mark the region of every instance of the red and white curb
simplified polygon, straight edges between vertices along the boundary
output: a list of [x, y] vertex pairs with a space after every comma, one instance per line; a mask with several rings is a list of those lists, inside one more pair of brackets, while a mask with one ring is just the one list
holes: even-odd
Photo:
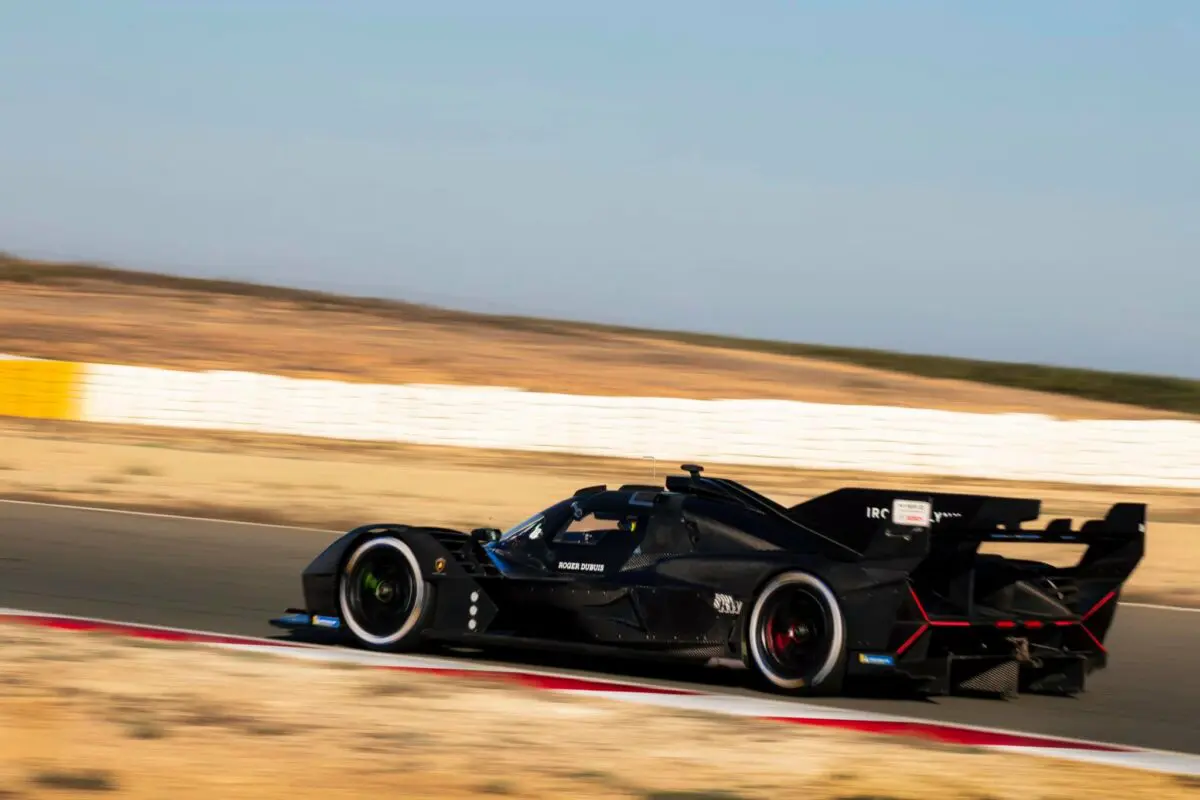
[[1132, 747], [1118, 744], [1035, 735], [1006, 730], [928, 721], [905, 717], [759, 697], [709, 692], [628, 681], [584, 678], [552, 671], [479, 665], [455, 659], [382, 654], [328, 646], [11, 609], [0, 609], [0, 623], [19, 623], [60, 630], [105, 633], [136, 638], [258, 652], [326, 663], [350, 663], [375, 668], [423, 672], [452, 678], [468, 676], [497, 679], [545, 691], [582, 696], [589, 696], [662, 708], [701, 711], [754, 718], [776, 722], [867, 733], [908, 736], [991, 750], [1200, 777], [1200, 755]]

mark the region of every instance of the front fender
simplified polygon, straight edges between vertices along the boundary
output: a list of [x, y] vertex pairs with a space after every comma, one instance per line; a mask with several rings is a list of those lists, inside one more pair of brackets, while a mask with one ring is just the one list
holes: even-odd
[[481, 632], [497, 613], [495, 605], [475, 580], [437, 537], [469, 538], [462, 532], [446, 529], [393, 524], [372, 524], [358, 527], [342, 535], [311, 561], [302, 574], [302, 578], [306, 607], [316, 614], [340, 616], [341, 612], [338, 596], [338, 584], [342, 570], [356, 547], [366, 539], [389, 536], [402, 540], [412, 549], [421, 571], [421, 577], [435, 587], [437, 597], [435, 613], [431, 623], [432, 628], [449, 628], [456, 631]]

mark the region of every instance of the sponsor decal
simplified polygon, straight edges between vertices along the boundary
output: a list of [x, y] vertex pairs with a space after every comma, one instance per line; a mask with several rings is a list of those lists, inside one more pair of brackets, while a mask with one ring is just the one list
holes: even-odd
[[924, 501], [897, 499], [893, 502], [891, 518], [894, 523], [914, 527], [927, 527], [931, 524], [933, 512], [931, 503]]
[[713, 601], [713, 607], [719, 613], [731, 615], [736, 615], [740, 614], [743, 606], [742, 602], [735, 600], [732, 596], [722, 593], [715, 593]]
[[887, 654], [878, 654], [858, 653], [858, 659], [860, 663], [865, 664], [879, 666], [894, 666], [894, 657]]
[[[928, 511], [927, 515], [933, 523], [938, 523], [945, 519], [961, 518], [962, 514], [958, 512], [946, 512], [934, 511], [929, 503], [917, 501], [896, 500], [892, 508], [882, 507], [866, 507], [866, 515], [867, 519], [882, 520], [895, 518], [895, 506], [901, 504], [914, 504], [925, 507]], [[900, 518], [895, 519], [900, 524], [918, 526], [928, 526], [929, 523], [905, 522]], [[916, 518], [921, 518], [921, 511], [912, 515]], [[907, 509], [907, 513], [913, 513], [913, 509]]]
[[565, 570], [591, 572], [604, 572], [604, 565], [599, 563], [567, 561], [563, 561], [558, 564], [559, 569]]
[[312, 616], [312, 625], [317, 627], [334, 628], [340, 627], [340, 620], [335, 617], [316, 615]]
[[446, 561], [444, 557], [440, 557], [436, 559], [434, 566], [436, 573], [441, 573], [445, 570], [446, 566]]

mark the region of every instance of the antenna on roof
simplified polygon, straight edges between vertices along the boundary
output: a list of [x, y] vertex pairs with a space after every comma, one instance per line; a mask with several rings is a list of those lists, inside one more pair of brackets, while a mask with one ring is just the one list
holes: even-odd
[[647, 456], [643, 456], [644, 459], [652, 460], [652, 479], [657, 481], [656, 474], [656, 458], [652, 454]]

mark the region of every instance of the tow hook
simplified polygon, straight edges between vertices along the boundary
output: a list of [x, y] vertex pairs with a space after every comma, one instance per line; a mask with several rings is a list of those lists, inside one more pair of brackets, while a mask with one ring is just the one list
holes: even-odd
[[1031, 656], [1028, 639], [1023, 637], [1008, 637], [1007, 641], [1014, 646], [1013, 654], [1013, 658], [1019, 663], [1027, 664], [1036, 668], [1042, 667], [1042, 661]]

